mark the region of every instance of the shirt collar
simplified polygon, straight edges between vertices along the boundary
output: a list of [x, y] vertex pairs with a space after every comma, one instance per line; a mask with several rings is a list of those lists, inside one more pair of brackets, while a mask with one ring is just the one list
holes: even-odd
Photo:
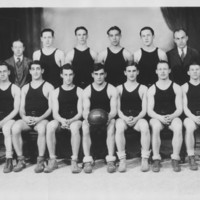
[[[185, 56], [187, 53], [187, 47], [186, 45], [183, 49], [184, 53]], [[182, 49], [180, 48], [178, 48], [178, 52], [181, 57], [182, 51]]]
[[18, 60], [18, 58], [20, 58], [20, 61], [24, 60], [23, 59], [23, 55], [20, 56], [20, 57], [18, 57], [14, 55], [14, 59], [16, 63]]

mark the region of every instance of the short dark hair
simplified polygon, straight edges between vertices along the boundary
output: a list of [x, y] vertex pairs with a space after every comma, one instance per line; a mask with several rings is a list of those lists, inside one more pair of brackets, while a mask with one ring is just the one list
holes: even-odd
[[64, 64], [60, 69], [60, 73], [62, 74], [63, 72], [63, 70], [72, 70], [74, 74], [74, 69], [72, 65], [68, 63]]
[[44, 32], [51, 32], [51, 33], [54, 38], [54, 31], [53, 30], [49, 28], [46, 28], [42, 30], [40, 35], [41, 35], [42, 38]]
[[127, 67], [131, 66], [135, 66], [137, 70], [139, 70], [139, 66], [137, 62], [133, 61], [132, 62], [128, 62], [126, 65], [125, 71]]
[[109, 32], [113, 30], [117, 30], [121, 36], [121, 29], [117, 26], [113, 26], [109, 28], [107, 32], [107, 35], [109, 35]]
[[9, 71], [11, 70], [11, 66], [7, 63], [4, 61], [0, 61], [0, 66], [6, 66]]
[[176, 28], [173, 32], [174, 37], [175, 35], [175, 33], [181, 31], [185, 32], [186, 36], [188, 36], [188, 34], [185, 28], [179, 27], [181, 28]]
[[168, 62], [169, 61], [164, 60], [160, 60], [157, 64], [157, 68], [159, 64], [167, 64], [170, 70], [170, 68], [171, 68]]
[[140, 37], [142, 33], [142, 31], [146, 30], [150, 30], [153, 36], [154, 34], [154, 30], [150, 27], [147, 26], [143, 27], [140, 31]]
[[22, 39], [18, 38], [14, 40], [13, 39], [12, 45], [13, 47], [14, 42], [21, 42], [23, 45], [24, 47], [24, 41]]
[[190, 68], [190, 66], [197, 65], [200, 67], [200, 64], [194, 61], [195, 62], [192, 62], [189, 66], [188, 64], [187, 72]]
[[92, 72], [98, 71], [102, 69], [106, 72], [104, 64], [100, 63], [94, 63]]
[[30, 70], [32, 65], [35, 64], [36, 65], [40, 65], [41, 69], [45, 69], [45, 68], [42, 62], [38, 60], [35, 60], [29, 63], [29, 70]]
[[88, 34], [88, 30], [83, 26], [80, 26], [76, 28], [74, 32], [75, 32], [75, 36], [76, 35], [78, 30], [85, 30], [86, 32], [86, 34]]

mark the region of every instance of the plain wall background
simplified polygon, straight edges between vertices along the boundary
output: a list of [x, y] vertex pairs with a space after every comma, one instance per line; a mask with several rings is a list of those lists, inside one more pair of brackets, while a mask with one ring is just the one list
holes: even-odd
[[106, 33], [109, 28], [114, 25], [118, 26], [122, 31], [121, 47], [122, 45], [132, 53], [142, 46], [139, 34], [140, 29], [145, 26], [150, 26], [154, 29], [155, 33], [155, 45], [161, 48], [165, 51], [170, 50], [173, 46], [173, 37], [172, 33], [167, 26], [162, 15], [161, 11], [159, 7], [142, 7], [120, 8], [91, 8], [44, 8], [43, 17], [43, 28], [52, 28], [55, 32], [55, 37], [54, 46], [59, 48], [66, 53], [75, 46], [76, 42], [74, 31], [77, 26], [84, 26], [89, 30], [88, 46], [97, 52], [104, 50], [109, 45], [109, 41]]

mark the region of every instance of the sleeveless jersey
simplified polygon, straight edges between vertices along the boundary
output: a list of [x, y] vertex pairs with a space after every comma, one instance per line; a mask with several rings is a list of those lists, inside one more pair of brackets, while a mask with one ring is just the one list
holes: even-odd
[[195, 115], [200, 115], [200, 84], [196, 85], [196, 86], [192, 84], [189, 81], [188, 83], [188, 93], [187, 91], [188, 106], [189, 110]]
[[77, 89], [76, 85], [73, 89], [69, 90], [64, 90], [61, 85], [60, 88], [58, 97], [59, 109], [59, 115], [64, 118], [67, 119], [69, 119], [73, 117], [77, 114], [77, 106], [78, 98], [77, 93]]
[[36, 89], [32, 88], [31, 84], [29, 82], [29, 89], [25, 98], [25, 111], [27, 116], [34, 116], [38, 117], [44, 114], [48, 108], [48, 99], [44, 96], [43, 91], [42, 89], [45, 82], [45, 81], [37, 88]]
[[158, 88], [156, 84], [155, 85], [156, 89], [155, 96], [155, 100], [154, 111], [159, 114], [162, 115], [172, 114], [176, 109], [175, 102], [175, 94], [173, 88], [173, 81], [171, 84], [166, 90], [162, 90]]
[[105, 87], [100, 91], [96, 91], [91, 83], [91, 97], [90, 101], [91, 105], [90, 106], [90, 110], [94, 109], [99, 108], [103, 109], [109, 113], [110, 111], [110, 99], [108, 97], [107, 92], [108, 82]]
[[60, 76], [60, 68], [57, 64], [55, 60], [55, 53], [57, 49], [55, 49], [55, 50], [52, 54], [48, 55], [45, 55], [41, 49], [41, 54], [40, 61], [43, 63], [44, 67], [43, 79], [48, 82], [52, 84], [55, 88], [61, 85], [62, 84], [62, 80]]
[[107, 73], [107, 76], [106, 80], [109, 84], [110, 83], [115, 86], [119, 85], [125, 82], [126, 78], [125, 74], [124, 76], [124, 71], [126, 66], [126, 62], [123, 56], [123, 52], [124, 48], [123, 48], [117, 53], [113, 53], [108, 47], [107, 50], [107, 57], [105, 61], [105, 69]]
[[82, 51], [78, 50], [79, 49], [74, 48], [74, 57], [72, 61], [72, 65], [74, 68], [75, 75], [74, 80], [74, 84], [84, 89], [87, 86], [93, 82], [93, 80], [91, 74], [93, 70], [93, 67], [94, 61], [90, 53], [90, 49], [88, 47], [86, 50]]
[[11, 88], [12, 88], [12, 84], [10, 84], [8, 88], [5, 91], [0, 89], [0, 120], [1, 120], [7, 116], [14, 108], [14, 99], [12, 95]]
[[158, 48], [157, 48], [152, 52], [148, 52], [144, 50], [141, 47], [141, 58], [139, 62], [138, 63], [139, 75], [137, 77], [138, 82], [147, 86], [151, 86], [150, 85], [155, 83], [158, 79], [155, 71], [158, 63], [159, 61], [158, 52]]
[[130, 92], [126, 90], [124, 83], [123, 85], [123, 89], [121, 97], [121, 111], [122, 111], [124, 115], [129, 116], [136, 116], [141, 112], [142, 108], [142, 101], [139, 95], [139, 91], [140, 85], [139, 83], [138, 85], [134, 90]]

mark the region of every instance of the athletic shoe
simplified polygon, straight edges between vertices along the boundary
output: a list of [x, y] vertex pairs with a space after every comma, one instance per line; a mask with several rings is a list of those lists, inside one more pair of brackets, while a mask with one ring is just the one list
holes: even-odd
[[72, 173], [79, 173], [83, 170], [78, 166], [77, 160], [71, 160], [71, 169]]
[[85, 163], [84, 164], [84, 172], [87, 173], [92, 173], [92, 163], [91, 162], [87, 162]]
[[146, 172], [150, 170], [149, 169], [148, 158], [142, 158], [141, 165], [141, 170], [142, 172]]
[[195, 156], [191, 156], [187, 157], [189, 158], [189, 164], [190, 170], [198, 170], [198, 165], [195, 160]]
[[153, 164], [152, 169], [153, 172], [159, 172], [160, 170], [160, 160], [153, 160]]
[[48, 164], [49, 165], [45, 167], [44, 172], [46, 173], [50, 173], [54, 171], [54, 170], [58, 168], [58, 164], [56, 160], [57, 159], [49, 159]]
[[13, 168], [12, 158], [6, 158], [6, 160], [3, 171], [4, 173], [8, 173], [12, 172]]
[[121, 172], [126, 172], [126, 159], [124, 158], [122, 159], [120, 159], [119, 166], [118, 167], [118, 171]]
[[176, 172], [180, 172], [181, 170], [181, 166], [180, 168], [179, 161], [178, 160], [172, 159], [172, 163], [173, 171]]
[[108, 173], [112, 173], [116, 171], [116, 169], [115, 162], [113, 161], [109, 161], [111, 162], [107, 162], [107, 171]]
[[39, 156], [37, 159], [37, 164], [34, 170], [36, 172], [34, 173], [39, 173], [43, 172], [45, 167], [44, 164], [44, 157]]
[[19, 172], [23, 170], [25, 168], [26, 168], [25, 160], [24, 156], [20, 156], [22, 157], [18, 157], [18, 163], [17, 164], [13, 169], [14, 172]]

